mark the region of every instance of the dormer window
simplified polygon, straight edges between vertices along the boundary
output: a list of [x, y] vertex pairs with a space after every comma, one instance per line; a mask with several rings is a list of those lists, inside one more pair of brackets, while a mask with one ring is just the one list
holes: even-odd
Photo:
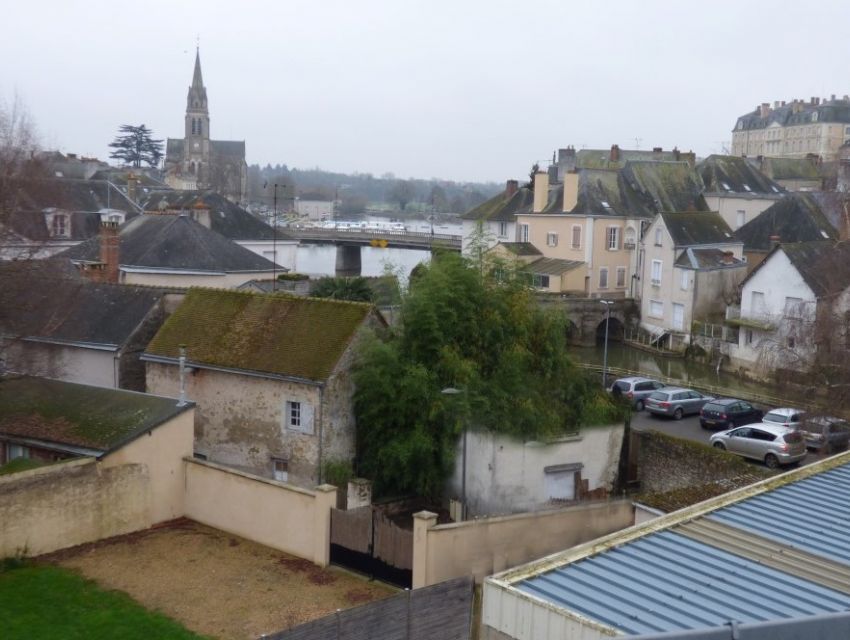
[[60, 213], [48, 214], [48, 225], [51, 237], [58, 238], [66, 238], [70, 237], [70, 223], [68, 215]]

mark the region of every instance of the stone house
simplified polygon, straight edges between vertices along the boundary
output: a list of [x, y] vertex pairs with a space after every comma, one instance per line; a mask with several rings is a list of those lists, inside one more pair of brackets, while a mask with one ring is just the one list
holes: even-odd
[[205, 459], [303, 486], [321, 485], [324, 465], [329, 462], [350, 462], [355, 454], [354, 384], [350, 373], [356, 344], [364, 328], [385, 326], [382, 318], [371, 305], [281, 294], [269, 295], [238, 291], [220, 291], [193, 289], [151, 342], [142, 358], [147, 363], [147, 388], [150, 393], [176, 395], [180, 387], [179, 361], [180, 345], [184, 345], [190, 374], [186, 376], [186, 393], [198, 406], [194, 452]]
[[495, 264], [502, 263], [513, 266], [527, 275], [530, 284], [539, 292], [584, 294], [585, 276], [585, 264], [581, 261], [552, 258], [545, 258], [539, 250], [530, 243], [508, 242], [500, 242], [487, 252], [487, 258]]
[[850, 344], [850, 332], [847, 322], [850, 305], [850, 244], [846, 242], [821, 241], [777, 244], [741, 284], [740, 306], [731, 305], [727, 310], [727, 323], [739, 327], [739, 339], [728, 351], [732, 366], [757, 377], [764, 377], [778, 369], [805, 371], [820, 353], [838, 352], [840, 358]]
[[179, 293], [154, 288], [90, 282], [86, 280], [58, 277], [54, 271], [42, 279], [42, 271], [20, 274], [8, 267], [0, 276], [0, 358], [9, 371], [99, 386], [143, 391], [145, 387], [145, 366], [138, 358], [180, 297]]
[[517, 241], [516, 228], [516, 213], [523, 211], [530, 211], [533, 200], [533, 191], [527, 186], [520, 187], [517, 180], [508, 180], [504, 191], [489, 199], [460, 216], [462, 224], [462, 250], [465, 255], [472, 251], [474, 242], [480, 243], [484, 249], [490, 249], [498, 243]]
[[783, 197], [785, 190], [754, 167], [745, 158], [734, 156], [711, 155], [696, 166], [705, 186], [704, 197], [710, 210], [717, 211], [733, 231], [752, 220], [762, 212]]
[[742, 259], [743, 244], [734, 238], [730, 228], [717, 212], [694, 213], [661, 213], [650, 224], [641, 242], [643, 269], [640, 275], [641, 325], [667, 347], [676, 350], [682, 348], [691, 342], [693, 323], [714, 319], [719, 322], [725, 314], [724, 298], [734, 299], [738, 285], [746, 276], [746, 262]]

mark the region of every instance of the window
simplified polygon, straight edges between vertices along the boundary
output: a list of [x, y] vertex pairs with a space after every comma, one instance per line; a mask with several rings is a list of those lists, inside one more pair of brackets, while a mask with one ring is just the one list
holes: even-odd
[[541, 274], [533, 274], [532, 279], [532, 285], [537, 288], [542, 288], [549, 289], [549, 276]]
[[196, 119], [194, 118], [192, 118], [191, 123], [191, 134], [194, 135], [196, 134]]
[[742, 226], [746, 223], [746, 210], [737, 210], [736, 215], [736, 224], [738, 228]]
[[518, 242], [529, 242], [529, 228], [528, 224], [519, 224], [518, 227]]
[[288, 482], [288, 460], [280, 457], [272, 457], [273, 476], [275, 480], [282, 482]]
[[656, 228], [655, 233], [655, 240], [654, 242], [655, 246], [661, 247], [662, 245], [663, 231], [661, 228]]
[[626, 284], [626, 267], [617, 267], [616, 272], [616, 288], [625, 288]]
[[52, 217], [51, 224], [51, 236], [56, 237], [64, 238], [69, 236], [68, 216], [62, 214], [57, 214]]
[[656, 318], [663, 318], [663, 302], [660, 301], [650, 300], [649, 307], [649, 315]]
[[621, 247], [619, 245], [620, 235], [620, 227], [608, 227], [606, 235], [607, 246], [608, 250], [617, 250]]
[[794, 318], [801, 318], [803, 309], [803, 301], [801, 298], [791, 297], [785, 297], [784, 315], [787, 317]]
[[307, 403], [296, 401], [287, 401], [285, 405], [285, 414], [284, 419], [286, 428], [290, 430], [308, 434], [313, 434], [313, 415], [312, 406]]
[[580, 462], [572, 464], [563, 464], [544, 467], [544, 486], [548, 500], [566, 501], [575, 499], [576, 476], [580, 479], [583, 466]]
[[499, 222], [498, 232], [498, 236], [504, 238], [508, 236], [508, 222]]
[[662, 260], [652, 260], [651, 265], [651, 284], [654, 286], [660, 286], [661, 282], [662, 272]]
[[794, 349], [796, 345], [796, 341], [794, 336], [787, 336], [786, 341], [787, 348], [792, 349]]
[[548, 232], [546, 235], [546, 242], [547, 246], [552, 247], [556, 247], [558, 244], [558, 234], [553, 232]]
[[198, 117], [197, 124], [197, 135], [202, 135], [202, 119]]
[[681, 273], [680, 287], [682, 291], [687, 291], [689, 287], [689, 272], [682, 268]]
[[29, 447], [24, 446], [15, 444], [7, 444], [7, 462], [14, 460], [18, 458], [30, 458], [30, 451]]
[[751, 329], [746, 329], [745, 334], [745, 345], [749, 345], [753, 343], [753, 330]]
[[764, 301], [764, 293], [757, 291], [751, 291], [751, 311], [754, 313], [759, 313], [763, 312], [765, 304]]
[[581, 235], [582, 229], [580, 225], [572, 225], [572, 232], [571, 247], [574, 249], [579, 249], [581, 246]]
[[608, 267], [601, 267], [599, 271], [599, 289], [608, 289]]

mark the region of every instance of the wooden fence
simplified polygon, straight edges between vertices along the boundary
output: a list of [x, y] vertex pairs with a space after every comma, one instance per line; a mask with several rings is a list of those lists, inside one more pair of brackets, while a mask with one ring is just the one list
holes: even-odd
[[290, 629], [263, 636], [264, 640], [469, 640], [470, 636], [473, 601], [473, 581], [471, 577], [463, 577], [420, 589], [405, 592], [389, 598], [350, 609], [341, 611]]

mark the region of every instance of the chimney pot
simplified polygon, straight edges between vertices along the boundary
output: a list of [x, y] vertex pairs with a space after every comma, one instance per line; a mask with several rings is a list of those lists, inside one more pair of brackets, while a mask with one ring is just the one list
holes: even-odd
[[609, 158], [610, 162], [619, 162], [620, 158], [620, 149], [617, 144], [613, 144], [610, 151]]
[[518, 190], [518, 181], [514, 179], [511, 179], [506, 181], [505, 197], [509, 198], [515, 194]]

